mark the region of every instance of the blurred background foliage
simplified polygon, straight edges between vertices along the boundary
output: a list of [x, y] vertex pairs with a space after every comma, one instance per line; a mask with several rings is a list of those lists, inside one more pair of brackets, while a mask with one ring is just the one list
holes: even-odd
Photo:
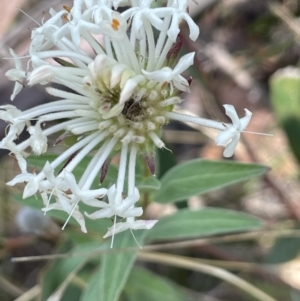
[[[219, 182], [209, 179], [212, 189], [205, 191], [200, 187], [211, 167], [201, 161], [198, 171], [200, 184], [192, 195], [184, 195], [178, 199], [165, 201], [170, 192], [167, 187], [178, 180], [175, 176], [169, 180], [168, 171], [177, 164], [192, 159], [222, 160], [222, 149], [215, 146], [212, 138], [217, 133], [180, 124], [174, 123], [167, 126], [163, 135], [173, 153], [163, 150], [157, 155], [157, 179], [140, 182], [146, 194], [152, 192], [154, 201], [147, 208], [147, 218], [161, 218], [160, 228], [152, 228], [147, 237], [142, 233], [137, 233], [137, 239], [150, 247], [143, 252], [121, 252], [117, 255], [107, 251], [108, 244], [101, 239], [111, 221], [92, 223], [88, 226], [89, 236], [80, 233], [77, 225], [71, 222], [64, 232], [59, 229], [66, 215], [45, 216], [25, 206], [40, 204], [35, 199], [21, 200], [19, 188], [8, 189], [5, 184], [16, 172], [16, 162], [1, 151], [0, 244], [0, 301], [58, 300], [91, 301], [97, 300], [144, 301], [166, 300], [237, 301], [263, 300], [300, 301], [300, 241], [299, 237], [300, 203], [299, 163], [300, 159], [300, 65], [300, 0], [267, 1], [257, 0], [198, 0], [199, 4], [190, 3], [190, 13], [201, 28], [200, 38], [194, 43], [189, 40], [185, 23], [181, 29], [186, 52], [196, 51], [195, 62], [189, 73], [193, 76], [191, 92], [179, 109], [226, 122], [222, 104], [233, 104], [241, 116], [245, 107], [254, 113], [248, 130], [274, 135], [269, 137], [244, 133], [233, 159], [221, 163], [221, 170], [228, 171], [227, 165], [239, 161], [270, 166], [271, 170], [259, 178], [252, 178], [263, 170], [254, 170], [248, 177], [244, 173], [239, 180], [224, 179]], [[1, 43], [0, 52], [2, 58], [9, 57], [9, 48], [13, 48], [18, 55], [25, 55], [30, 39], [30, 30], [37, 26], [34, 21], [15, 8], [19, 7], [39, 23], [48, 15], [49, 7], [61, 9], [62, 5], [73, 5], [71, 0], [2, 0], [0, 26]], [[24, 88], [14, 102], [22, 109], [52, 100], [40, 87]], [[0, 59], [0, 80], [1, 104], [10, 103], [9, 97], [14, 85], [3, 76], [12, 65], [12, 61]], [[12, 257], [44, 255], [71, 252], [88, 252], [86, 256], [47, 260], [12, 262]], [[229, 285], [231, 277], [245, 280], [274, 298], [269, 300], [264, 296], [256, 299], [248, 293]], [[116, 236], [115, 248], [137, 247], [130, 234]], [[32, 169], [39, 169], [39, 160], [32, 158]], [[4, 136], [6, 124], [0, 122], [0, 136]], [[155, 250], [166, 253], [150, 253], [153, 241]], [[179, 175], [184, 173], [185, 164], [179, 166]], [[159, 184], [158, 178], [162, 180], [164, 190], [158, 190]], [[228, 273], [218, 278], [220, 269]], [[116, 169], [112, 166], [110, 173], [112, 178]], [[156, 5], [163, 5], [164, 1], [157, 1]], [[256, 230], [253, 232], [239, 233], [246, 230]], [[101, 268], [99, 268], [99, 253], [101, 257]], [[95, 288], [100, 286], [101, 296]], [[223, 189], [211, 190], [226, 185]], [[195, 211], [198, 218], [192, 219]], [[184, 237], [187, 241], [179, 242]]]

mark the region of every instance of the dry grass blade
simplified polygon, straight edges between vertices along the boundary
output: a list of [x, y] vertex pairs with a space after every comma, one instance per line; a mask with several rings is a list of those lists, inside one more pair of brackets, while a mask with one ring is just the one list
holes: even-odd
[[41, 289], [39, 285], [36, 285], [16, 299], [13, 301], [29, 301], [36, 297], [41, 293]]
[[225, 48], [221, 43], [212, 42], [205, 46], [204, 50], [206, 54], [216, 65], [219, 68], [225, 73], [232, 78], [235, 83], [243, 89], [250, 90], [255, 87], [257, 89], [255, 82], [253, 78], [250, 73], [243, 69], [237, 61]]
[[86, 261], [90, 258], [86, 258], [86, 260], [84, 261], [76, 267], [75, 267], [61, 284], [56, 290], [47, 300], [48, 301], [60, 301], [66, 289], [71, 282], [76, 276], [79, 271], [86, 263]]
[[23, 290], [18, 287], [9, 281], [0, 274], [0, 288], [1, 288], [12, 296], [15, 297], [17, 297], [23, 294], [24, 293]]
[[299, 21], [297, 21], [283, 5], [280, 5], [276, 3], [270, 3], [269, 6], [270, 11], [276, 16], [282, 20], [295, 35], [296, 39], [299, 40], [300, 38], [300, 25]]
[[229, 272], [223, 269], [215, 267], [205, 264], [201, 263], [196, 260], [179, 256], [172, 255], [168, 254], [157, 253], [143, 252], [138, 253], [138, 257], [140, 260], [168, 265], [176, 267], [184, 268], [204, 273], [215, 277], [223, 280], [235, 286], [253, 296], [257, 299], [261, 301], [275, 301], [277, 300], [268, 295], [251, 284]]
[[[290, 229], [292, 230], [286, 230], [262, 231], [258, 231], [246, 233], [234, 234], [218, 237], [198, 239], [189, 240], [185, 241], [174, 242], [143, 246], [143, 250], [146, 251], [181, 248], [191, 247], [200, 245], [217, 243], [236, 242], [244, 241], [261, 239], [265, 236], [269, 238], [271, 237], [275, 238], [280, 237], [300, 237], [300, 230]], [[52, 260], [64, 258], [86, 256], [96, 256], [100, 254], [107, 253], [113, 253], [126, 252], [139, 251], [140, 249], [136, 247], [131, 248], [117, 249], [97, 249], [91, 252], [66, 253], [62, 254], [57, 254], [34, 256], [19, 257], [11, 258], [13, 262], [40, 261], [41, 260]]]

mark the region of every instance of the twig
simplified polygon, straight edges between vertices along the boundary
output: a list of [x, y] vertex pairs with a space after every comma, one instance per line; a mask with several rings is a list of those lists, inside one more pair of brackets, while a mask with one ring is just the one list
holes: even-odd
[[29, 301], [38, 296], [41, 292], [41, 287], [38, 285], [36, 285], [30, 289], [26, 292], [16, 299], [13, 301]]
[[193, 18], [198, 15], [202, 13], [207, 9], [215, 5], [222, 0], [198, 0], [192, 1], [194, 0], [190, 0], [188, 3], [189, 9], [189, 13]]
[[282, 5], [272, 2], [270, 2], [268, 6], [270, 11], [276, 16], [282, 20], [294, 34], [295, 35], [297, 40], [299, 40], [300, 38], [300, 25], [299, 21], [297, 21], [285, 7], [286, 6]]
[[[266, 184], [270, 187], [276, 192], [278, 196], [280, 201], [284, 204], [287, 209], [290, 216], [292, 218], [296, 221], [300, 221], [300, 207], [297, 206], [287, 195], [282, 189], [280, 186], [280, 183], [275, 183], [272, 176], [268, 174], [263, 174], [263, 178]], [[252, 161], [255, 162], [259, 162], [255, 152], [252, 147], [248, 141], [244, 136], [242, 140]]]
[[225, 48], [221, 43], [215, 42], [211, 42], [204, 47], [205, 54], [216, 64], [219, 69], [220, 69], [226, 74], [231, 77], [234, 82], [241, 88], [246, 90], [250, 90], [254, 88], [259, 89], [256, 86], [254, 78], [250, 74], [250, 73], [243, 69], [237, 61]]
[[68, 286], [73, 280], [76, 276], [76, 275], [79, 271], [84, 265], [89, 258], [85, 258], [87, 259], [85, 260], [77, 266], [70, 272], [66, 278], [55, 291], [55, 292], [51, 294], [52, 295], [47, 298], [47, 301], [60, 301], [65, 291]]
[[200, 272], [216, 277], [225, 281], [245, 291], [253, 296], [259, 300], [264, 301], [277, 301], [273, 298], [249, 283], [244, 280], [225, 270], [215, 267], [204, 264], [197, 261], [193, 259], [190, 259], [185, 257], [168, 254], [156, 253], [152, 253], [142, 251], [138, 253], [138, 259], [145, 261], [152, 262], [178, 267], [184, 268]]
[[[217, 237], [201, 239], [196, 239], [184, 241], [167, 243], [143, 246], [143, 250], [146, 251], [170, 249], [190, 247], [209, 244], [216, 243], [227, 242], [244, 241], [256, 239], [261, 239], [263, 235], [267, 235], [269, 239], [271, 236], [275, 237], [286, 236], [293, 236], [300, 237], [300, 230], [283, 230], [279, 231], [277, 230], [275, 231], [259, 231], [247, 233], [229, 235], [221, 237]], [[110, 253], [131, 252], [141, 250], [135, 246], [131, 248], [117, 249], [98, 249], [89, 252], [85, 252], [58, 254], [35, 256], [16, 257], [12, 258], [13, 263], [14, 262], [41, 261], [42, 260], [52, 260], [64, 258], [86, 256], [96, 256], [100, 254], [106, 253]]]
[[204, 259], [200, 258], [202, 259], [195, 259], [197, 262], [221, 268], [228, 270], [235, 271], [255, 271], [263, 269], [271, 270], [272, 271], [276, 270], [276, 266], [275, 265], [271, 265], [257, 264], [249, 262], [232, 261], [216, 260], [208, 259]]
[[12, 296], [15, 297], [17, 297], [23, 294], [24, 292], [24, 291], [9, 281], [0, 274], [0, 284], [1, 288]]

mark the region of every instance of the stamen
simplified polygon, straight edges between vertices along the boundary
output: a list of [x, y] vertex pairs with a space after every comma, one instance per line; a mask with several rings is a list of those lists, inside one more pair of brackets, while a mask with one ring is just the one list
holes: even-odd
[[134, 234], [133, 233], [132, 229], [131, 228], [129, 229], [136, 243], [141, 250], [142, 248], [140, 244], [139, 244]]
[[247, 131], [241, 131], [242, 133], [246, 133], [259, 135], [272, 137], [275, 135], [271, 134], [257, 132]]
[[[49, 207], [50, 201], [54, 191], [54, 190], [53, 188], [49, 197], [46, 205], [46, 209]], [[44, 214], [45, 216], [47, 212], [47, 211], [45, 209]]]
[[113, 231], [111, 243], [110, 248], [114, 247], [113, 246], [115, 231], [116, 220], [116, 216], [115, 214], [114, 220]]
[[[2, 59], [7, 60], [15, 60], [15, 58], [13, 57], [2, 57]], [[27, 55], [23, 56], [18, 56], [19, 59], [27, 58], [31, 58], [30, 55]]]
[[62, 228], [63, 231], [69, 221], [75, 210], [79, 202], [79, 199], [74, 205], [73, 209], [72, 210], [67, 219]]
[[116, 19], [112, 19], [112, 21], [111, 26], [113, 30], [118, 31], [120, 24], [120, 22]]
[[63, 5], [63, 7], [69, 14], [71, 12], [71, 8], [69, 6]]
[[43, 26], [39, 23], [29, 15], [22, 10], [21, 8], [17, 7], [15, 8], [18, 10], [26, 16], [37, 24], [37, 25], [41, 26]]

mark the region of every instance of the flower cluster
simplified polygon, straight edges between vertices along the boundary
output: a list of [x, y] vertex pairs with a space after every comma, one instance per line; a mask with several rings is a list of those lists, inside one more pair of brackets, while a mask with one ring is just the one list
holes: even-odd
[[[181, 96], [182, 92], [188, 92], [190, 81], [181, 75], [193, 62], [195, 53], [189, 53], [178, 59], [182, 43], [179, 26], [182, 21], [186, 22], [189, 28], [189, 38], [194, 41], [199, 36], [199, 29], [188, 14], [187, 0], [168, 0], [165, 7], [152, 7], [154, 0], [75, 0], [72, 8], [64, 6], [60, 12], [50, 10], [51, 18], [32, 31], [32, 39], [29, 50], [30, 66], [25, 72], [19, 59], [12, 50], [11, 53], [15, 61], [16, 68], [7, 72], [6, 76], [15, 82], [15, 87], [11, 100], [19, 93], [26, 78], [29, 86], [53, 83], [58, 84], [60, 88], [49, 86], [45, 88], [47, 92], [59, 100], [37, 106], [22, 112], [12, 105], [0, 106], [0, 117], [9, 124], [6, 137], [0, 142], [0, 147], [9, 150], [18, 161], [21, 171], [8, 185], [26, 182], [23, 199], [40, 192], [44, 203], [44, 211], [55, 210], [65, 211], [79, 222], [82, 231], [86, 232], [84, 216], [80, 210], [82, 202], [97, 209], [93, 214], [84, 214], [89, 219], [109, 218], [113, 217], [115, 222], [105, 235], [107, 237], [128, 229], [150, 229], [157, 221], [136, 220], [143, 212], [142, 208], [135, 206], [141, 197], [135, 183], [136, 158], [139, 153], [143, 156], [154, 174], [154, 163], [152, 154], [156, 147], [163, 148], [164, 144], [159, 135], [161, 127], [173, 120], [198, 124], [220, 130], [215, 142], [225, 147], [224, 156], [232, 156], [240, 135], [250, 121], [251, 113], [247, 109], [245, 118], [239, 119], [232, 105], [225, 105], [226, 113], [232, 120], [232, 124], [228, 124], [181, 114], [174, 112], [174, 106], [182, 101]], [[72, 144], [52, 162], [47, 162], [41, 172], [34, 174], [27, 171], [26, 157], [29, 146], [35, 155], [41, 155], [47, 151], [48, 135], [57, 134], [55, 145], [72, 137]], [[120, 152], [118, 177], [112, 186], [93, 189], [93, 184], [99, 172], [104, 179], [111, 157]], [[74, 169], [88, 154], [92, 154], [91, 160], [80, 178], [76, 180], [73, 173]], [[30, 138], [20, 143], [15, 142], [23, 130], [29, 131]], [[117, 8], [128, 6], [121, 14]], [[64, 167], [61, 171], [57, 168], [64, 163]], [[129, 187], [124, 187], [126, 178]]]

